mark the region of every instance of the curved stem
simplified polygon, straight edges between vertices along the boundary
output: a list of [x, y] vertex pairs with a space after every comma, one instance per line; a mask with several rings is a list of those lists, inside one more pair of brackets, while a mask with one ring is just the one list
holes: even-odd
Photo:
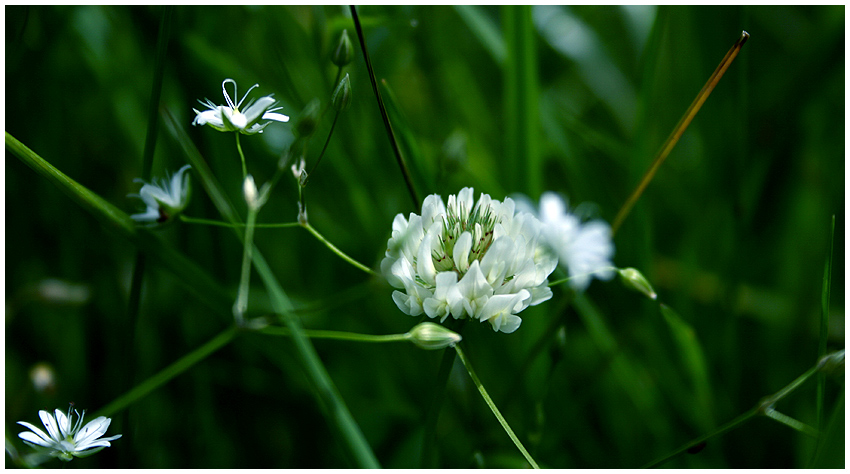
[[[304, 335], [311, 339], [320, 339], [343, 340], [356, 342], [379, 343], [405, 341], [412, 339], [409, 333], [384, 335], [376, 335], [327, 330], [315, 330], [303, 329]], [[291, 336], [292, 332], [288, 328], [271, 326], [263, 328], [257, 331], [263, 334], [279, 336]]]
[[478, 378], [468, 360], [458, 344], [454, 348], [486, 403], [510, 438], [530, 465], [535, 469], [539, 469], [538, 465], [524, 447], [517, 437], [488, 394], [482, 383]]
[[310, 225], [308, 221], [301, 225], [328, 247], [331, 250], [343, 259], [357, 268], [373, 276], [380, 276], [378, 273], [358, 262], [344, 253], [330, 242]]
[[338, 119], [341, 111], [341, 109], [337, 108], [328, 136], [319, 157], [314, 165], [307, 175], [307, 180], [313, 174], [325, 153], [329, 144], [330, 140], [332, 136]]

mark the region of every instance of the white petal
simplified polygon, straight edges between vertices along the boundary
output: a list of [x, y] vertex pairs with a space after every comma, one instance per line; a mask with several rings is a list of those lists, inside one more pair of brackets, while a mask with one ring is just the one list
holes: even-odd
[[52, 446], [53, 442], [50, 436], [40, 429], [33, 425], [27, 422], [20, 421], [17, 423], [31, 430], [31, 432], [20, 432], [19, 435], [22, 439], [44, 446]]
[[453, 259], [458, 270], [463, 273], [469, 268], [469, 254], [472, 247], [472, 236], [470, 232], [464, 231], [455, 244], [453, 252]]
[[111, 423], [111, 419], [101, 416], [86, 424], [74, 437], [75, 443], [78, 445], [84, 445], [103, 435], [106, 431]]
[[282, 122], [288, 122], [290, 118], [289, 116], [283, 114], [272, 112], [267, 112], [262, 116], [263, 120], [272, 120]]
[[221, 128], [224, 127], [220, 109], [217, 108], [212, 110], [208, 110], [201, 112], [195, 110], [196, 116], [193, 121], [193, 125], [204, 125], [208, 123], [213, 126]]
[[429, 285], [435, 285], [436, 270], [432, 256], [437, 235], [442, 231], [442, 223], [436, 220], [428, 230], [417, 252], [416, 269], [417, 274]]
[[[267, 96], [259, 99], [246, 109], [243, 116], [246, 122], [241, 128], [245, 128], [249, 124], [253, 124], [263, 117], [267, 110], [274, 105], [275, 101], [272, 96]], [[274, 115], [280, 115], [279, 113]]]
[[[61, 440], [63, 437], [59, 430], [57, 422], [53, 415], [44, 410], [39, 410], [39, 416], [47, 430], [48, 434], [55, 440]], [[63, 413], [60, 410], [55, 410], [59, 413]]]

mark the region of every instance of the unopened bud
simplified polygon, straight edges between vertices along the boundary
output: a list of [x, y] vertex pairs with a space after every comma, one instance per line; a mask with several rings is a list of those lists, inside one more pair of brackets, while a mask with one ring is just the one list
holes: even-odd
[[[306, 205], [302, 205], [302, 203], [298, 201], [298, 221], [301, 226], [306, 226], [308, 223], [308, 218], [307, 214]], [[306, 172], [304, 175], [306, 176]]]
[[352, 99], [351, 94], [351, 88], [349, 76], [347, 73], [340, 82], [333, 94], [332, 99], [333, 106], [339, 111], [346, 109], [350, 104]]
[[296, 135], [300, 137], [308, 137], [312, 135], [316, 129], [319, 121], [321, 110], [321, 103], [318, 98], [314, 98], [304, 107], [298, 117], [295, 127]]
[[243, 192], [246, 203], [248, 204], [249, 208], [254, 209], [257, 207], [257, 201], [258, 191], [253, 178], [249, 173], [245, 179], [243, 185]]
[[438, 324], [430, 322], [423, 322], [416, 326], [407, 333], [414, 344], [422, 349], [431, 350], [437, 350], [449, 347], [453, 347], [463, 339], [459, 334], [444, 327]]
[[653, 300], [657, 300], [657, 295], [650, 284], [640, 271], [632, 267], [628, 268], [618, 269], [620, 275], [625, 286], [642, 293]]
[[332, 55], [332, 62], [339, 67], [343, 67], [351, 62], [353, 55], [353, 50], [351, 42], [348, 35], [347, 30], [344, 29], [341, 34], [340, 39]]

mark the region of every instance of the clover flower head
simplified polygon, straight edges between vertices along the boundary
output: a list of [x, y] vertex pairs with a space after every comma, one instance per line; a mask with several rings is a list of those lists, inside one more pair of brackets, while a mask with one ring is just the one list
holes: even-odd
[[616, 270], [611, 261], [614, 251], [610, 226], [602, 220], [594, 220], [582, 223], [579, 217], [569, 212], [566, 201], [554, 192], [545, 192], [541, 197], [538, 217], [541, 223], [541, 234], [548, 246], [558, 254], [561, 265], [565, 267], [570, 277], [569, 284], [577, 291], [585, 290], [593, 277], [604, 280], [612, 279]]
[[[259, 133], [272, 121], [287, 122], [290, 117], [275, 112], [283, 107], [273, 107], [277, 103], [271, 95], [263, 97], [255, 101], [253, 99], [247, 103], [243, 110], [239, 110], [247, 96], [258, 84], [253, 85], [238, 102], [234, 103], [226, 89], [226, 84], [233, 83], [234, 98], [238, 99], [236, 82], [229, 78], [222, 81], [222, 89], [227, 105], [217, 105], [207, 98], [205, 102], [198, 100], [203, 105], [209, 110], [200, 111], [193, 109], [196, 115], [192, 123], [194, 125], [209, 125], [217, 130], [227, 132], [233, 131], [248, 135]], [[260, 123], [261, 119], [268, 122]]]
[[[81, 415], [72, 408], [67, 416], [63, 411], [56, 409], [54, 415], [44, 410], [39, 410], [39, 416], [48, 433], [27, 422], [21, 421], [17, 423], [31, 430], [20, 432], [19, 436], [25, 443], [50, 456], [57, 457], [64, 461], [69, 461], [76, 457], [85, 457], [93, 454], [111, 445], [110, 441], [120, 438], [121, 434], [106, 438], [102, 438], [111, 423], [111, 419], [101, 416], [82, 426], [85, 411]], [[74, 412], [79, 418], [74, 422]]]
[[138, 222], [149, 223], [163, 223], [182, 212], [188, 203], [190, 194], [190, 188], [189, 175], [185, 173], [190, 169], [190, 165], [185, 165], [172, 176], [158, 181], [154, 178], [151, 183], [146, 183], [140, 179], [133, 180], [144, 184], [138, 194], [131, 194], [130, 197], [140, 197], [146, 206], [146, 212], [129, 216]]
[[381, 268], [390, 285], [403, 291], [394, 291], [393, 300], [402, 311], [415, 317], [423, 313], [442, 322], [450, 315], [456, 319], [468, 318], [489, 322], [494, 330], [510, 334], [520, 326], [521, 318], [516, 314], [528, 307], [548, 300], [552, 295], [547, 278], [557, 265], [557, 257], [539, 244], [540, 223], [533, 215], [524, 212], [516, 213], [514, 200], [507, 198], [502, 203], [483, 193], [475, 203], [472, 188], [463, 188], [458, 194], [449, 196], [447, 205], [438, 194], [430, 195], [424, 200], [421, 216], [412, 212], [407, 219], [400, 213], [394, 218], [392, 235]]

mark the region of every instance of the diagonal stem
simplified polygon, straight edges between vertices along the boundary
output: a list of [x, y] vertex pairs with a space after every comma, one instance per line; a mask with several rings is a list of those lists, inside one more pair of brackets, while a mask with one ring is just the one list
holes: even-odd
[[409, 171], [397, 142], [396, 138], [389, 120], [388, 114], [378, 87], [371, 61], [370, 61], [365, 40], [359, 18], [355, 6], [351, 4], [350, 9], [358, 37], [363, 53], [373, 90], [376, 96], [381, 115], [391, 143], [392, 148], [408, 189], [410, 195], [414, 203], [414, 207], [418, 210], [420, 205], [420, 201], [415, 190]]
[[616, 232], [662, 164], [665, 160], [719, 81], [737, 55], [750, 35], [744, 30], [740, 37], [726, 54], [692, 103], [688, 108], [661, 148], [653, 163], [644, 175], [637, 187], [625, 202], [612, 223], [612, 235]]

